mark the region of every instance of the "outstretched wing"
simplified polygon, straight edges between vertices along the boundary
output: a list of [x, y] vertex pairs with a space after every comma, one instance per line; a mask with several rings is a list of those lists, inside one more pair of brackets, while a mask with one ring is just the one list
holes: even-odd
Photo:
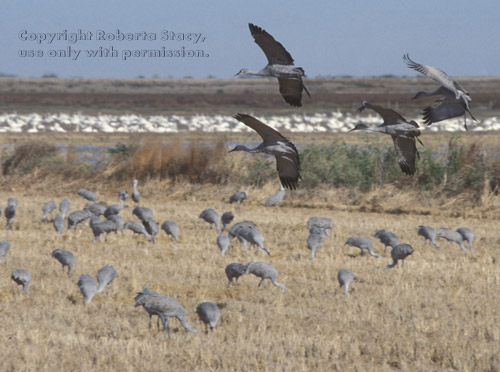
[[434, 80], [452, 92], [456, 95], [458, 95], [457, 89], [453, 80], [443, 71], [439, 69], [430, 66], [417, 63], [410, 59], [409, 54], [404, 54], [403, 59], [408, 67], [413, 69]]
[[263, 51], [268, 59], [268, 63], [272, 65], [274, 64], [285, 65], [293, 65], [294, 61], [288, 51], [284, 48], [282, 44], [275, 40], [269, 33], [258, 26], [250, 23], [249, 25], [250, 31], [255, 41]]
[[281, 95], [282, 95], [286, 102], [293, 106], [299, 107], [302, 106], [301, 103], [302, 95], [302, 91], [304, 87], [302, 80], [296, 79], [278, 78], [279, 86]]
[[392, 136], [396, 153], [396, 157], [401, 169], [405, 174], [412, 175], [416, 172], [415, 162], [418, 155], [418, 152], [416, 147], [416, 143], [414, 138], [408, 138], [396, 136]]
[[256, 131], [260, 136], [264, 142], [272, 142], [283, 141], [292, 143], [279, 133], [279, 132], [251, 116], [246, 114], [239, 114], [234, 115], [234, 118]]
[[425, 124], [429, 125], [448, 119], [464, 115], [465, 111], [464, 105], [459, 101], [453, 98], [446, 97], [436, 101], [433, 105], [428, 107], [423, 110], [423, 119]]
[[385, 108], [381, 106], [377, 105], [372, 105], [367, 102], [363, 102], [363, 104], [357, 108], [358, 112], [362, 112], [366, 108], [371, 109], [376, 112], [381, 116], [384, 121], [384, 124], [389, 125], [398, 123], [403, 122], [407, 122], [405, 118], [395, 110]]
[[[297, 152], [286, 157], [276, 155], [276, 160], [279, 177], [283, 187], [293, 190], [297, 188], [299, 179], [302, 179], [300, 172], [300, 162], [299, 157]], [[295, 150], [296, 151], [295, 147], [293, 147]]]

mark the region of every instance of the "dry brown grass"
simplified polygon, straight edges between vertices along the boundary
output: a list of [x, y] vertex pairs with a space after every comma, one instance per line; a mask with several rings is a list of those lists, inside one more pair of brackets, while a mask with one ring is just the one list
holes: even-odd
[[[233, 189], [226, 187], [169, 184], [154, 180], [141, 187], [143, 204], [152, 208], [158, 221], [174, 218], [181, 227], [180, 242], [174, 242], [161, 231], [155, 246], [127, 232], [125, 237], [111, 235], [107, 243], [91, 244], [92, 234], [88, 227], [57, 238], [51, 225], [41, 223], [41, 204], [50, 199], [58, 200], [68, 194], [54, 190], [41, 194], [30, 191], [0, 192], [0, 201], [14, 195], [21, 201], [11, 230], [1, 234], [13, 244], [5, 265], [0, 264], [0, 323], [2, 327], [0, 361], [2, 371], [98, 370], [103, 371], [207, 370], [370, 371], [498, 371], [500, 367], [500, 316], [499, 273], [496, 258], [499, 241], [498, 220], [481, 218], [480, 214], [464, 217], [443, 216], [437, 209], [431, 215], [374, 213], [324, 208], [341, 202], [342, 195], [324, 192], [316, 198], [310, 196], [310, 207], [300, 205], [301, 195], [289, 196], [282, 207], [271, 209], [262, 207], [265, 198], [274, 187], [268, 184], [261, 190], [250, 190], [250, 198], [242, 207], [236, 220], [253, 219], [265, 235], [272, 256], [241, 248], [237, 243], [222, 259], [215, 244], [216, 233], [197, 217], [202, 209], [212, 207], [221, 213], [232, 208], [225, 200]], [[148, 317], [143, 308], [133, 308], [133, 296], [149, 280], [152, 289], [175, 298], [185, 306], [189, 322], [200, 331], [197, 335], [186, 332], [174, 318], [171, 323], [174, 332], [170, 338], [155, 329], [148, 331]], [[377, 242], [374, 247], [384, 258], [360, 257], [357, 249], [343, 246], [344, 239], [354, 235], [371, 236], [375, 228], [388, 228], [416, 249], [404, 266], [384, 272], [383, 267], [391, 260]], [[269, 261], [279, 270], [279, 280], [290, 289], [286, 293], [271, 285], [257, 290], [258, 278], [243, 275], [238, 286], [227, 288], [224, 268], [228, 263], [250, 261]], [[463, 252], [455, 245], [441, 241], [439, 250], [427, 244], [415, 234], [419, 224], [455, 228], [466, 225], [476, 232], [475, 253]], [[85, 306], [76, 284], [79, 274], [94, 274], [105, 264], [112, 264], [120, 275], [105, 292], [96, 296], [90, 305]], [[314, 262], [310, 261], [306, 243], [306, 220], [313, 215], [331, 216], [336, 226], [336, 235], [321, 247]], [[205, 334], [193, 311], [198, 303], [208, 300], [222, 305], [222, 320], [213, 333]], [[18, 267], [28, 268], [33, 275], [32, 296], [18, 295], [9, 274]], [[75, 274], [68, 279], [50, 253], [57, 248], [72, 250], [78, 258]], [[357, 278], [347, 299], [338, 287], [335, 276], [340, 268], [350, 268]], [[114, 201], [117, 190], [97, 190], [102, 200]], [[82, 207], [85, 202], [75, 194], [70, 195], [73, 210]], [[122, 212], [125, 219], [131, 219], [131, 205]], [[390, 209], [390, 203], [379, 202], [383, 208]], [[498, 197], [492, 196], [492, 203], [498, 203]]]

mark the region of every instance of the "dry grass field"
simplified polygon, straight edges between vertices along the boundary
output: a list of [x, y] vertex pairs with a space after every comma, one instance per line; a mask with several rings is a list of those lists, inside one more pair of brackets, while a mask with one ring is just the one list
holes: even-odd
[[[242, 247], [235, 241], [224, 258], [220, 256], [216, 243], [216, 232], [198, 217], [202, 209], [213, 207], [218, 211], [235, 210], [226, 200], [234, 189], [230, 187], [174, 185], [152, 181], [139, 186], [143, 204], [153, 208], [157, 221], [175, 219], [181, 228], [180, 241], [175, 242], [161, 231], [154, 245], [128, 231], [123, 236], [111, 234], [106, 242], [91, 243], [92, 234], [88, 225], [58, 237], [50, 223], [41, 223], [41, 205], [50, 199], [59, 200], [69, 194], [49, 190], [43, 193], [27, 189], [0, 192], [0, 201], [15, 196], [21, 201], [11, 231], [3, 231], [1, 237], [13, 243], [6, 262], [0, 265], [1, 371], [156, 371], [160, 370], [309, 371], [498, 371], [500, 367], [500, 295], [498, 289], [500, 277], [496, 255], [499, 243], [498, 218], [483, 219], [479, 212], [452, 218], [437, 211], [429, 215], [371, 213], [336, 209], [327, 201], [312, 198], [316, 207], [303, 208], [293, 194], [278, 208], [263, 208], [266, 197], [275, 190], [271, 184], [250, 192], [250, 199], [243, 204], [235, 220], [253, 219], [264, 234], [272, 255]], [[149, 281], [151, 289], [174, 298], [184, 305], [189, 323], [199, 330], [197, 335], [185, 331], [176, 319], [171, 320], [172, 336], [157, 330], [154, 317], [152, 332], [148, 330], [148, 314], [141, 308], [134, 308], [133, 297]], [[284, 292], [268, 283], [257, 289], [258, 278], [248, 275], [241, 277], [238, 285], [228, 288], [224, 269], [230, 262], [264, 261], [273, 264], [279, 272], [278, 279], [290, 289]], [[438, 249], [416, 235], [420, 224], [451, 228], [470, 227], [476, 234], [474, 255], [442, 240]], [[81, 273], [94, 275], [105, 263], [114, 266], [120, 275], [107, 289], [86, 306], [76, 284]], [[392, 261], [372, 235], [379, 227], [391, 230], [416, 250], [403, 265], [385, 272], [383, 267]], [[335, 222], [335, 234], [332, 240], [326, 239], [312, 263], [306, 243], [307, 234], [306, 221], [310, 216], [328, 216]], [[203, 301], [213, 301], [222, 308], [222, 319], [214, 331], [206, 334], [195, 313], [196, 306]], [[69, 249], [78, 257], [75, 272], [69, 279], [50, 255], [55, 248]], [[346, 238], [358, 235], [371, 237], [381, 258], [360, 255], [359, 249], [342, 246]], [[9, 273], [22, 266], [32, 272], [31, 296], [17, 293]], [[336, 275], [341, 268], [351, 269], [357, 277], [347, 298], [338, 287]], [[118, 188], [97, 190], [101, 199], [114, 202]], [[74, 193], [69, 195], [72, 211], [83, 207], [85, 201]], [[122, 213], [126, 220], [133, 220], [131, 200]], [[333, 190], [327, 196], [340, 199]]]

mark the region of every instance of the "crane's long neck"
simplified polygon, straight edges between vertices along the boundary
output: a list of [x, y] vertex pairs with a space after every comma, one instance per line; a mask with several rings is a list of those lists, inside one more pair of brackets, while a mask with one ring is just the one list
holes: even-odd
[[249, 75], [254, 76], [271, 76], [270, 72], [265, 68], [263, 69], [258, 71], [254, 71], [249, 69], [244, 69], [239, 72], [238, 75], [241, 76]]
[[197, 333], [197, 330], [189, 325], [184, 317], [180, 316], [177, 316], [177, 318], [185, 329], [191, 332], [196, 333]]

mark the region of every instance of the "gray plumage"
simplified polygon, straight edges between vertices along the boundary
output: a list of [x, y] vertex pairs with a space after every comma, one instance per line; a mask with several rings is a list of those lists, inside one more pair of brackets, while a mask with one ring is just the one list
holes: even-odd
[[228, 287], [232, 283], [234, 278], [237, 283], [239, 277], [245, 274], [246, 269], [245, 265], [244, 265], [240, 263], [232, 263], [228, 265], [227, 265], [225, 269], [225, 272], [228, 279]]
[[145, 305], [147, 303], [144, 301], [142, 301], [142, 297], [146, 295], [156, 296], [160, 296], [160, 294], [149, 289], [149, 281], [140, 292], [139, 290], [134, 298], [135, 306], [137, 306], [138, 301], [148, 313], [149, 315], [149, 330], [151, 330], [151, 322], [153, 314], [158, 316], [158, 330], [159, 328], [159, 324], [160, 316], [153, 311], [148, 309]]
[[52, 200], [50, 201], [45, 203], [42, 207], [43, 216], [42, 217], [42, 221], [46, 221], [47, 219], [48, 214], [52, 214], [53, 211], [57, 209], [57, 204]]
[[241, 237], [245, 241], [249, 242], [252, 245], [257, 246], [261, 250], [265, 251], [268, 254], [270, 254], [270, 249], [264, 246], [264, 237], [262, 233], [254, 227], [251, 227], [242, 225], [235, 232], [236, 236]]
[[134, 232], [134, 234], [143, 234], [147, 239], [151, 240], [151, 237], [146, 230], [144, 226], [141, 222], [135, 221], [130, 221], [125, 223], [124, 228], [124, 229], [128, 229]]
[[158, 234], [159, 230], [158, 223], [152, 219], [146, 219], [148, 220], [143, 220], [142, 222], [146, 230], [150, 236], [153, 243], [156, 244], [155, 237]]
[[11, 274], [11, 279], [17, 284], [18, 292], [19, 294], [19, 286], [23, 285], [23, 289], [25, 293], [30, 294], [32, 293], [28, 290], [29, 285], [32, 280], [32, 277], [29, 271], [25, 269], [15, 269]]
[[70, 204], [69, 200], [67, 198], [63, 198], [60, 203], [59, 206], [59, 210], [61, 214], [63, 219], [65, 218], [67, 213], [69, 212]]
[[468, 92], [456, 81], [451, 79], [444, 71], [430, 66], [417, 63], [410, 59], [408, 53], [402, 57], [408, 67], [417, 71], [439, 83], [441, 87], [430, 93], [422, 91], [418, 92], [413, 99], [439, 95], [443, 97], [439, 99], [432, 105], [423, 110], [423, 115], [424, 123], [430, 125], [433, 123], [463, 115], [464, 117], [464, 126], [467, 131], [466, 117], [468, 113], [475, 122], [477, 120], [470, 111], [469, 103], [471, 102], [471, 98]]
[[361, 255], [364, 255], [364, 249], [368, 250], [369, 254], [374, 257], [378, 258], [381, 256], [373, 252], [373, 244], [371, 240], [367, 238], [361, 237], [351, 237], [346, 240], [346, 241], [344, 245], [347, 245], [356, 247], [361, 249]]
[[418, 235], [424, 237], [426, 241], [427, 240], [430, 240], [432, 244], [436, 247], [440, 247], [439, 246], [435, 241], [435, 239], [437, 235], [435, 230], [430, 226], [428, 226], [420, 225], [418, 231]]
[[440, 228], [436, 233], [436, 237], [441, 238], [443, 238], [451, 242], [453, 242], [459, 245], [462, 250], [466, 250], [463, 244], [463, 239], [462, 235], [458, 232], [454, 230], [446, 228]]
[[142, 221], [155, 218], [154, 217], [154, 215], [151, 209], [150, 209], [146, 207], [138, 206], [134, 208], [132, 213]]
[[108, 204], [105, 202], [99, 202], [87, 206], [83, 209], [89, 210], [93, 215], [97, 216], [104, 215], [105, 212], [108, 207]]
[[118, 192], [118, 196], [119, 200], [127, 201], [125, 200], [127, 200], [129, 195], [128, 193], [129, 192], [125, 190], [121, 190]]
[[72, 230], [71, 229], [92, 216], [92, 213], [88, 210], [78, 210], [69, 214], [68, 219], [68, 230]]
[[240, 208], [240, 204], [245, 200], [248, 198], [248, 190], [246, 190], [241, 192], [239, 191], [232, 194], [229, 200], [230, 205], [231, 204], [235, 202], [237, 203], [238, 210]]
[[357, 130], [365, 130], [390, 135], [392, 138], [395, 150], [396, 158], [403, 173], [409, 175], [413, 175], [416, 171], [416, 158], [420, 156], [416, 146], [416, 139], [422, 144], [418, 137], [420, 136], [419, 125], [414, 121], [407, 121], [401, 114], [394, 110], [371, 104], [367, 102], [363, 102], [361, 106], [358, 108], [358, 112], [362, 112], [364, 109], [368, 108], [378, 113], [382, 118], [384, 122], [377, 126], [368, 126], [362, 123], [356, 125], [350, 132]]
[[350, 286], [354, 280], [354, 275], [350, 270], [346, 269], [340, 269], [337, 276], [340, 287], [344, 286], [344, 292], [347, 297]]
[[107, 285], [111, 284], [113, 280], [117, 277], [118, 277], [118, 273], [114, 267], [108, 264], [105, 265], [105, 266], [98, 270], [97, 275], [97, 279], [99, 283], [97, 290], [98, 292], [102, 292], [104, 290]]
[[119, 199], [120, 204], [116, 204], [108, 206], [105, 210], [104, 213], [104, 215], [106, 218], [112, 215], [116, 215], [119, 214], [124, 207], [124, 203], [122, 199]]
[[231, 240], [228, 235], [223, 234], [219, 234], [217, 238], [217, 245], [219, 248], [222, 256], [224, 257], [225, 253], [229, 247], [230, 245]]
[[473, 245], [472, 243], [474, 238], [474, 234], [471, 229], [470, 229], [466, 227], [460, 227], [462, 228], [458, 228], [456, 231], [462, 235], [463, 239], [467, 241], [469, 245], [470, 251], [473, 252]]
[[7, 264], [6, 257], [6, 256], [9, 251], [11, 246], [10, 242], [3, 240], [4, 241], [0, 241], [0, 264], [1, 262], [3, 257], [5, 257], [5, 264]]
[[137, 191], [138, 180], [134, 178], [133, 185], [132, 199], [135, 203], [139, 203], [140, 199], [140, 194], [138, 190]]
[[215, 225], [216, 229], [219, 235], [221, 233], [220, 224], [219, 225], [220, 218], [219, 214], [212, 208], [210, 208], [202, 211], [199, 217], [205, 221], [210, 224], [210, 229], [212, 228], [212, 224]]
[[107, 241], [107, 234], [110, 232], [117, 232], [118, 228], [117, 224], [113, 221], [108, 219], [104, 221], [100, 220], [100, 218], [96, 216], [92, 216], [90, 220], [90, 227], [92, 230], [94, 236], [93, 243], [97, 242], [103, 233], [105, 237], [105, 241]]
[[11, 204], [7, 206], [4, 211], [4, 214], [6, 218], [6, 230], [10, 230], [12, 227], [10, 223], [11, 220], [15, 217], [16, 213], [16, 209], [17, 205], [13, 204]]
[[61, 249], [57, 249], [52, 252], [52, 257], [59, 261], [61, 263], [63, 271], [66, 265], [68, 268], [68, 276], [69, 276], [73, 273], [74, 267], [76, 263], [76, 259], [75, 255], [71, 252], [66, 250]]
[[229, 228], [228, 234], [231, 239], [236, 238], [242, 243], [243, 247], [247, 246], [246, 245], [246, 241], [240, 234], [239, 236], [239, 231], [241, 227], [250, 228], [256, 228], [256, 224], [253, 221], [245, 220], [234, 224], [230, 229]]
[[260, 27], [253, 24], [249, 23], [249, 28], [252, 36], [255, 42], [262, 50], [267, 57], [268, 63], [261, 71], [252, 71], [248, 69], [242, 69], [235, 75], [250, 75], [268, 77], [274, 77], [278, 78], [280, 92], [285, 101], [292, 106], [301, 107], [302, 91], [304, 90], [310, 98], [309, 93], [303, 82], [303, 78], [305, 74], [303, 67], [294, 67], [294, 61], [289, 52], [285, 49], [283, 45], [277, 41], [266, 31]]
[[278, 273], [276, 269], [271, 265], [267, 263], [261, 262], [249, 262], [245, 264], [245, 274], [252, 274], [256, 276], [261, 278], [258, 287], [260, 287], [262, 283], [265, 279], [269, 279], [272, 283], [274, 285], [286, 291], [287, 289], [285, 285], [277, 282]]
[[[196, 312], [201, 322], [203, 322], [212, 332], [220, 318], [221, 314], [219, 307], [215, 304], [211, 302], [203, 302], [196, 307]], [[208, 329], [207, 332], [208, 334]]]
[[281, 184], [286, 188], [292, 189], [296, 189], [301, 178], [300, 171], [300, 159], [298, 151], [294, 144], [280, 133], [274, 129], [253, 117], [245, 114], [238, 114], [233, 117], [255, 131], [264, 141], [254, 148], [249, 148], [243, 145], [238, 145], [229, 152], [242, 151], [253, 153], [263, 153], [274, 156], [276, 160], [276, 166]]
[[311, 228], [315, 226], [324, 230], [325, 235], [331, 238], [331, 236], [328, 230], [334, 230], [334, 226], [330, 218], [324, 217], [312, 217], [307, 220], [307, 225], [311, 233]]
[[7, 203], [8, 206], [14, 206], [16, 209], [18, 206], [18, 200], [16, 198], [10, 197], [9, 196]]
[[319, 249], [327, 232], [327, 230], [316, 226], [312, 226], [310, 230], [310, 234], [308, 237], [307, 242], [308, 248], [311, 252], [311, 260], [315, 260], [315, 253], [317, 249]]
[[92, 298], [97, 294], [102, 292], [106, 286], [112, 282], [118, 275], [116, 271], [111, 265], [106, 265], [98, 271], [97, 276], [97, 280], [88, 274], [82, 274], [79, 278], [78, 285], [82, 294], [85, 298], [87, 304], [91, 302]]
[[231, 224], [235, 217], [232, 211], [226, 211], [228, 212], [224, 212], [221, 217], [221, 222], [223, 226], [222, 229], [222, 231], [224, 231], [227, 225]]
[[179, 227], [175, 221], [172, 221], [168, 220], [170, 221], [166, 221], [161, 225], [161, 229], [168, 235], [170, 235], [177, 241], [178, 241], [179, 229]]
[[115, 224], [116, 228], [116, 229], [112, 231], [116, 231], [114, 232], [120, 231], [123, 235], [124, 225], [125, 223], [123, 217], [122, 217], [118, 215], [112, 215], [107, 218], [107, 219]]
[[96, 203], [98, 200], [98, 198], [96, 194], [91, 191], [82, 188], [78, 190], [78, 195], [91, 202]]
[[53, 221], [53, 225], [55, 230], [56, 230], [57, 234], [61, 235], [64, 228], [64, 220], [61, 215], [57, 215]]
[[384, 243], [384, 253], [385, 253], [388, 246], [392, 248], [397, 245], [399, 244], [399, 240], [395, 234], [386, 230], [382, 229], [383, 230], [375, 230], [375, 232], [374, 236], [379, 239], [379, 240], [383, 245]]
[[177, 318], [185, 329], [196, 334], [197, 330], [190, 326], [187, 322], [184, 307], [177, 301], [165, 295], [146, 293], [143, 292], [135, 297], [135, 306], [142, 306], [150, 315], [154, 314], [159, 316], [163, 324], [164, 330], [165, 328], [170, 335], [169, 319], [173, 317]]
[[399, 260], [402, 260], [402, 264], [404, 267], [404, 261], [407, 257], [413, 253], [413, 248], [408, 244], [402, 243], [397, 245], [391, 250], [391, 256], [393, 260], [393, 263], [385, 266], [385, 268], [386, 272], [389, 268], [396, 266]]
[[284, 187], [280, 183], [280, 191], [276, 192], [278, 193], [273, 194], [266, 200], [265, 205], [267, 207], [273, 206], [277, 206], [284, 198], [286, 194]]

